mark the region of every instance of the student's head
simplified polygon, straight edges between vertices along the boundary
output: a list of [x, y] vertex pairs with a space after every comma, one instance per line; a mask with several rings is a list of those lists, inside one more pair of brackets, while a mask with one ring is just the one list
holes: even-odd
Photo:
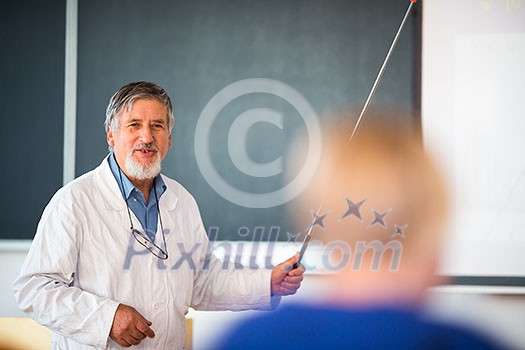
[[331, 244], [334, 248], [330, 257], [333, 266], [342, 266], [338, 263], [347, 261], [346, 266], [338, 271], [343, 277], [363, 281], [385, 278], [404, 283], [411, 278], [418, 283], [418, 289], [430, 283], [435, 270], [442, 242], [442, 232], [446, 211], [446, 190], [442, 179], [431, 158], [424, 152], [420, 142], [401, 126], [398, 119], [390, 120], [382, 118], [376, 121], [369, 120], [359, 128], [354, 138], [350, 141], [350, 125], [335, 124], [324, 134], [323, 155], [317, 172], [301, 201], [302, 205], [300, 219], [306, 227], [311, 218], [310, 214], [317, 211], [320, 205], [320, 215], [326, 215], [323, 221], [325, 228], [315, 227], [315, 239], [323, 241], [325, 247]]

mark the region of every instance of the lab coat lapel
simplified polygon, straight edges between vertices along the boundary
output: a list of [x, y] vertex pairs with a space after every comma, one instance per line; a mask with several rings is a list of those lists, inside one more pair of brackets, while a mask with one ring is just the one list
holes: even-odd
[[[174, 236], [177, 229], [181, 225], [177, 225], [176, 218], [176, 209], [178, 204], [178, 199], [173, 188], [170, 188], [170, 182], [164, 177], [164, 181], [168, 187], [163, 195], [159, 198], [159, 206], [161, 213], [162, 220], [165, 231], [169, 230], [165, 237], [167, 242]], [[163, 237], [159, 237], [160, 231], [160, 221], [159, 221], [156, 240], [158, 243], [159, 238], [161, 241]]]
[[126, 205], [119, 187], [117, 182], [110, 169], [109, 164], [106, 157], [102, 162], [96, 169], [95, 175], [96, 179], [95, 183], [96, 183], [98, 187], [104, 203], [104, 208], [110, 210], [114, 210], [123, 211], [127, 210]]

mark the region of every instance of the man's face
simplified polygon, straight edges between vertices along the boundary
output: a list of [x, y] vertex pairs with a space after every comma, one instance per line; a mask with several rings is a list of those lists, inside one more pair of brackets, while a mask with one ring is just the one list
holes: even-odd
[[[145, 180], [137, 175], [137, 168], [139, 173], [148, 174], [148, 170], [156, 167], [160, 170], [160, 163], [165, 157], [171, 145], [171, 135], [169, 132], [167, 111], [163, 103], [155, 99], [138, 99], [133, 102], [129, 110], [124, 109], [119, 118], [119, 127], [116, 132], [107, 131], [107, 142], [113, 149], [117, 162], [128, 178], [138, 180]], [[148, 178], [153, 178], [156, 174], [142, 176]]]

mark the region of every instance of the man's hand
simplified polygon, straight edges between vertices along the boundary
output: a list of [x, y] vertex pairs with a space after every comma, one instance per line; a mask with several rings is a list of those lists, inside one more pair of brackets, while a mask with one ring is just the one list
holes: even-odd
[[271, 276], [271, 295], [280, 295], [282, 296], [295, 294], [299, 287], [303, 279], [304, 267], [303, 265], [299, 265], [299, 268], [293, 269], [294, 264], [297, 263], [298, 258], [298, 254], [293, 256], [293, 257], [278, 265], [273, 269]]
[[110, 334], [110, 336], [115, 342], [124, 347], [129, 347], [133, 345], [138, 345], [144, 338], [148, 337], [152, 338], [156, 335], [150, 327], [152, 323], [141, 315], [136, 309], [130, 306], [122, 304], [119, 304], [115, 314]]

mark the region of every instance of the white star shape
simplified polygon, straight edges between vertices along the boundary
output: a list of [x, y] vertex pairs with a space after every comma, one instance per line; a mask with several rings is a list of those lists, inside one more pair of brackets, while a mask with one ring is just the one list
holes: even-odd
[[287, 231], [288, 242], [296, 243], [297, 238], [299, 237], [300, 233], [292, 234], [288, 232]]
[[409, 224], [406, 224], [402, 226], [394, 225], [395, 226], [395, 230], [392, 236], [392, 237], [396, 237], [399, 236], [406, 239], [404, 231], [408, 225]]
[[350, 199], [346, 196], [345, 198], [347, 205], [347, 209], [346, 211], [339, 220], [340, 221], [351, 215], [355, 215], [359, 220], [363, 221], [360, 211], [360, 207], [363, 205], [366, 200], [367, 199], [362, 199], [362, 200], [356, 203], [355, 203]]
[[374, 225], [377, 224], [381, 225], [382, 226], [383, 226], [386, 230], [387, 226], [385, 222], [385, 217], [390, 213], [391, 209], [381, 213], [377, 211], [374, 209], [372, 209], [374, 216], [374, 217], [373, 221], [369, 224], [367, 228], [369, 228]]
[[324, 229], [324, 223], [323, 221], [327, 215], [327, 213], [321, 215], [313, 211], [311, 211], [313, 216], [314, 216], [313, 222], [309, 225], [308, 230], [310, 227], [317, 226], [315, 225], [319, 226]]

